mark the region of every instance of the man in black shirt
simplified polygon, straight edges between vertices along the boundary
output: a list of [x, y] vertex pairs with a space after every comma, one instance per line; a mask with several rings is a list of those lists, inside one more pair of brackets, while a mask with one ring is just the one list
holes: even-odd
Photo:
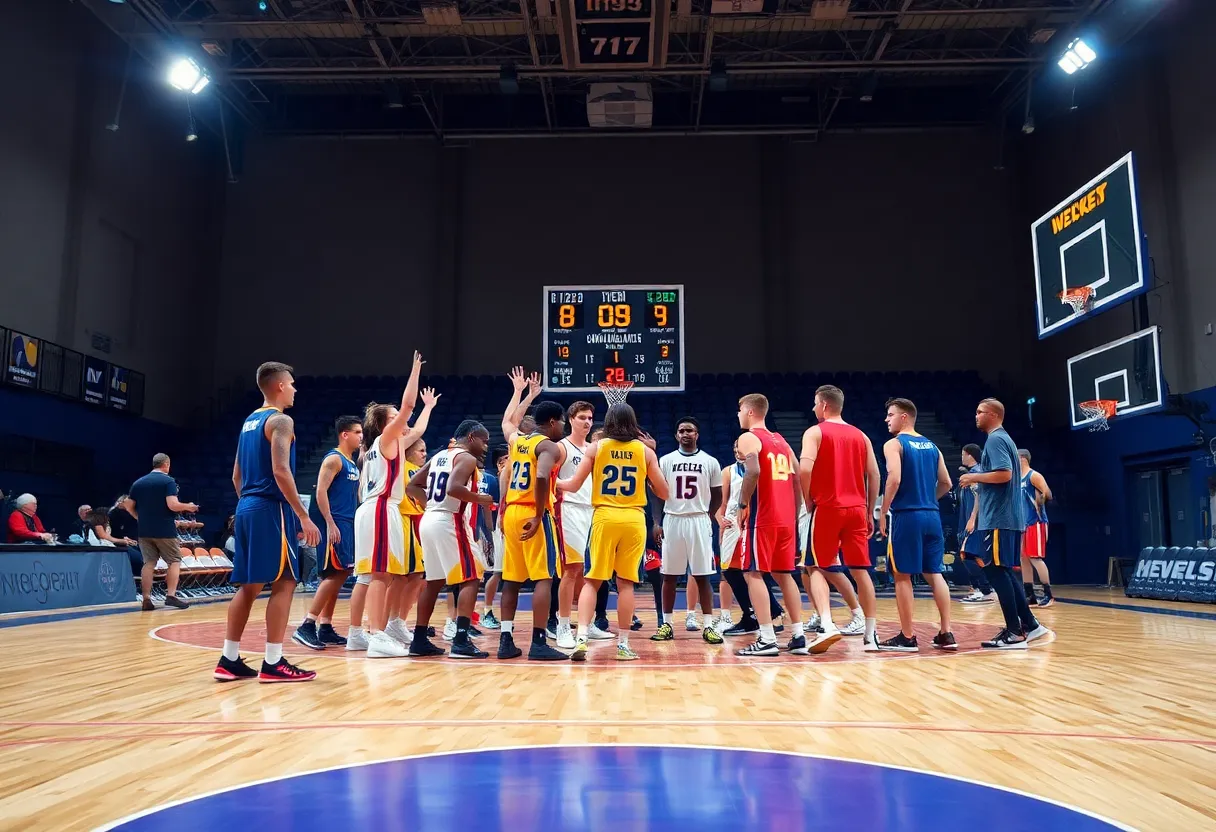
[[175, 596], [180, 569], [180, 549], [175, 524], [177, 512], [197, 513], [198, 505], [191, 503], [182, 503], [177, 499], [178, 488], [176, 482], [169, 476], [170, 460], [166, 454], [158, 453], [153, 458], [153, 470], [133, 484], [124, 508], [141, 523], [140, 548], [144, 561], [141, 573], [141, 587], [144, 611], [155, 609], [150, 597], [156, 562], [162, 558], [168, 566], [165, 606], [186, 609], [188, 604]]

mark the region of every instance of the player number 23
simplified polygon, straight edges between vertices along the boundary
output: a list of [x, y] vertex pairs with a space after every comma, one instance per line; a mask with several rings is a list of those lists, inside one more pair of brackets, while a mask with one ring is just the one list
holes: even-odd
[[512, 476], [510, 486], [511, 490], [522, 491], [527, 491], [531, 486], [531, 461], [517, 461], [512, 463]]
[[634, 466], [605, 466], [604, 471], [604, 477], [601, 487], [601, 493], [605, 495], [618, 495], [628, 497], [636, 494], [638, 469]]
[[770, 463], [771, 479], [775, 481], [785, 481], [789, 479], [791, 472], [788, 456], [782, 454], [775, 454], [771, 452], [766, 455]]

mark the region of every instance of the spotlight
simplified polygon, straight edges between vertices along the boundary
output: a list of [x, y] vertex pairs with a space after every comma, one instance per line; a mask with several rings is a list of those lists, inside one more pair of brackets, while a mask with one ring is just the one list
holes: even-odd
[[193, 94], [198, 94], [210, 83], [210, 79], [193, 59], [183, 57], [174, 62], [170, 67], [167, 77], [169, 84], [175, 88]]
[[1066, 73], [1070, 75], [1087, 66], [1097, 59], [1097, 53], [1081, 39], [1077, 39], [1071, 42], [1068, 48], [1058, 62], [1058, 66]]
[[1029, 135], [1035, 132], [1035, 121], [1033, 115], [1027, 115], [1027, 116], [1021, 129], [1024, 134]]
[[259, 0], [258, 5], [258, 10], [264, 13], [268, 10], [268, 3], [264, 0]]

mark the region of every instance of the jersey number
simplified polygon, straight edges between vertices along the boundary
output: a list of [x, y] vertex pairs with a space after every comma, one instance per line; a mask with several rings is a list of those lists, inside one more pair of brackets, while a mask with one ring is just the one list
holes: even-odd
[[772, 481], [785, 481], [790, 478], [791, 470], [788, 457], [784, 454], [775, 454], [771, 452], [767, 455], [770, 463], [771, 477]]
[[638, 470], [636, 466], [604, 466], [604, 477], [601, 487], [602, 495], [629, 497], [635, 495], [637, 488], [637, 476]]
[[433, 471], [429, 473], [428, 480], [427, 491], [429, 500], [436, 503], [443, 502], [446, 498], [446, 491], [449, 478], [449, 472], [443, 472], [437, 473]]
[[531, 461], [516, 461], [512, 463], [512, 475], [510, 485], [511, 489], [517, 491], [528, 491], [531, 487]]
[[691, 500], [696, 499], [698, 494], [698, 482], [695, 477], [687, 476], [676, 476], [676, 499]]

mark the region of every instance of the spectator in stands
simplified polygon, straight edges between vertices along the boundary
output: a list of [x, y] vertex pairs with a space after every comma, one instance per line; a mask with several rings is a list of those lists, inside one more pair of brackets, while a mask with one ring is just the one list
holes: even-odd
[[118, 497], [113, 506], [109, 511], [110, 533], [116, 538], [126, 538], [132, 542], [126, 549], [132, 565], [133, 574], [138, 575], [142, 572], [143, 558], [138, 546], [138, 525], [135, 519], [124, 507], [129, 495], [123, 494]]
[[90, 517], [93, 513], [93, 509], [89, 504], [84, 504], [78, 507], [77, 513], [79, 521], [77, 535], [78, 533], [83, 541], [88, 542], [89, 533], [91, 529], [92, 525], [90, 521]]
[[175, 514], [179, 512], [198, 513], [198, 505], [191, 503], [182, 503], [177, 499], [178, 485], [169, 475], [170, 459], [167, 454], [159, 453], [153, 457], [153, 470], [133, 484], [124, 508], [140, 523], [139, 544], [144, 560], [141, 576], [142, 608], [146, 612], [155, 609], [150, 597], [157, 561], [164, 560], [168, 567], [165, 606], [184, 609], [190, 605], [175, 596], [180, 570], [180, 548], [175, 525]]
[[90, 511], [85, 521], [88, 528], [86, 539], [88, 545], [100, 546], [128, 547], [136, 544], [134, 540], [124, 537], [114, 536], [110, 519], [110, 512], [104, 508], [98, 508]]
[[8, 517], [7, 530], [7, 542], [12, 543], [42, 543], [49, 544], [54, 541], [54, 536], [46, 531], [37, 515], [37, 499], [31, 494], [26, 493], [19, 496], [14, 500], [14, 509]]
[[224, 528], [219, 538], [218, 548], [222, 549], [230, 557], [235, 554], [235, 514], [230, 515]]

